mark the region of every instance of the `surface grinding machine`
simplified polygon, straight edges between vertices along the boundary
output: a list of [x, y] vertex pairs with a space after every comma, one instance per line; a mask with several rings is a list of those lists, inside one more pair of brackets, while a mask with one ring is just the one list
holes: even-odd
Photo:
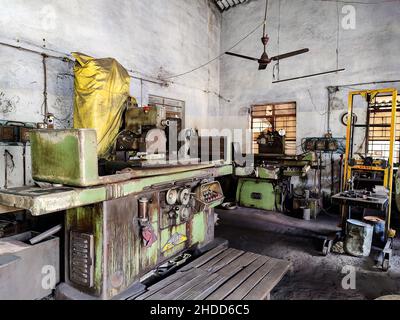
[[179, 164], [143, 165], [143, 159], [139, 164], [133, 160], [127, 160], [121, 169], [121, 159], [115, 167], [115, 161], [109, 161], [108, 175], [99, 175], [100, 166], [98, 161], [96, 131], [92, 129], [72, 129], [68, 130], [32, 130], [31, 135], [33, 177], [39, 186], [9, 189], [0, 191], [0, 204], [28, 210], [33, 216], [41, 216], [60, 211], [65, 211], [65, 236], [64, 251], [65, 269], [64, 282], [57, 287], [56, 297], [62, 299], [126, 299], [143, 289], [140, 283], [142, 278], [161, 265], [187, 252], [193, 253], [209, 245], [214, 239], [215, 216], [213, 208], [221, 204], [224, 199], [223, 191], [215, 178], [232, 174], [232, 167], [228, 158], [216, 161]]

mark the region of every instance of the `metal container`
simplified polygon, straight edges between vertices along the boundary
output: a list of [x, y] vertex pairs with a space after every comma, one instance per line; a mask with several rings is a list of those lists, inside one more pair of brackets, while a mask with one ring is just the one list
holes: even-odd
[[386, 225], [385, 220], [382, 219], [378, 217], [372, 216], [367, 216], [363, 218], [365, 222], [373, 226], [374, 230], [373, 239], [373, 243], [375, 243], [378, 245], [382, 245], [385, 241], [385, 229]]
[[33, 232], [27, 232], [10, 237], [1, 239], [0, 244], [0, 300], [28, 300], [44, 298], [52, 293], [51, 281], [54, 281], [54, 286], [60, 281], [59, 265], [60, 258], [59, 253], [60, 247], [59, 238], [51, 236], [46, 240], [34, 245], [27, 244], [28, 240], [38, 234]]
[[91, 186], [97, 184], [99, 179], [98, 174], [97, 149], [96, 131], [91, 129], [72, 129], [68, 130], [33, 130], [30, 132], [32, 165], [32, 176], [34, 180], [73, 186]]
[[303, 212], [303, 220], [310, 221], [311, 219], [311, 209], [309, 208], [302, 208]]
[[346, 236], [344, 250], [349, 254], [358, 257], [366, 257], [370, 255], [372, 243], [373, 235], [373, 226], [363, 222], [357, 220], [349, 219], [346, 225]]

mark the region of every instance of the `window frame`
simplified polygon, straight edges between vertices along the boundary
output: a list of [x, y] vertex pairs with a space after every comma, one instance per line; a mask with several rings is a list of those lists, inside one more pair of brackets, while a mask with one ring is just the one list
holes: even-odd
[[[375, 124], [380, 125], [390, 124], [392, 105], [391, 103], [379, 102], [375, 101], [375, 103], [369, 102], [367, 109], [367, 117], [366, 140], [366, 146], [367, 154], [376, 158], [388, 159], [390, 151], [390, 127], [371, 127]], [[394, 163], [400, 163], [400, 102], [398, 99], [397, 104], [396, 129]], [[382, 99], [391, 98], [391, 96], [379, 96], [375, 99]], [[379, 113], [383, 114], [385, 115], [379, 118]], [[374, 108], [374, 104], [378, 106], [378, 108]], [[377, 120], [381, 121], [381, 123], [377, 123]]]
[[[291, 148], [288, 148], [287, 143], [285, 149], [285, 155], [289, 155], [292, 156], [296, 155], [297, 151], [297, 132], [298, 134], [297, 125], [297, 101], [290, 101], [286, 102], [275, 102], [273, 103], [269, 102], [263, 103], [259, 103], [251, 105], [249, 114], [250, 118], [250, 127], [252, 134], [252, 150], [254, 154], [258, 154], [258, 150], [255, 149], [256, 140], [254, 136], [254, 119], [266, 119], [271, 122], [274, 129], [284, 129], [288, 132], [287, 127], [283, 128], [275, 128], [277, 122], [277, 118], [294, 117], [295, 125], [290, 128], [295, 128], [295, 133], [294, 131], [295, 138], [287, 139], [286, 138], [286, 142], [292, 142], [295, 146]], [[253, 116], [254, 109], [258, 107], [265, 107], [265, 109], [271, 106], [272, 108], [272, 116]], [[294, 113], [291, 113], [279, 115], [275, 114], [278, 107], [284, 105], [293, 105]], [[290, 149], [291, 152], [288, 152], [288, 149]], [[269, 120], [272, 119], [272, 121]]]
[[[151, 106], [155, 106], [159, 105], [165, 107], [167, 113], [170, 112], [177, 112], [171, 109], [175, 109], [177, 108], [182, 110], [180, 112], [181, 116], [182, 124], [182, 128], [185, 128], [185, 124], [186, 120], [185, 115], [185, 108], [186, 104], [184, 100], [180, 100], [180, 99], [166, 97], [152, 94], [149, 94], [148, 99], [148, 105]], [[162, 100], [162, 103], [154, 102], [152, 102], [152, 99], [158, 99]], [[172, 104], [166, 103], [168, 100], [176, 103], [174, 104], [176, 105]], [[175, 104], [180, 104], [179, 106]]]

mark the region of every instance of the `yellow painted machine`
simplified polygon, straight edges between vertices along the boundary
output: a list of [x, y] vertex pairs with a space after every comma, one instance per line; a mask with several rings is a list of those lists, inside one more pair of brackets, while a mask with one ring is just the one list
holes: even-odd
[[[396, 138], [397, 96], [397, 90], [393, 89], [374, 90], [355, 91], [349, 93], [347, 127], [346, 150], [344, 158], [344, 164], [343, 181], [341, 193], [332, 197], [333, 200], [341, 206], [343, 234], [345, 230], [347, 219], [352, 218], [352, 207], [377, 210], [381, 212], [385, 221], [385, 240], [383, 246], [382, 269], [387, 270], [390, 265], [390, 260], [392, 253], [392, 242], [394, 235], [394, 231], [390, 229], [391, 223], [394, 170], [394, 158]], [[354, 104], [355, 97], [361, 96], [369, 105], [376, 99], [383, 96], [387, 97], [391, 99], [390, 118], [390, 123], [383, 123], [381, 124], [371, 123], [359, 124], [355, 121]], [[376, 158], [369, 152], [367, 143], [364, 139], [365, 147], [365, 154], [358, 154], [354, 146], [355, 132], [356, 128], [364, 128], [368, 138], [368, 131], [375, 127], [384, 128], [389, 132], [387, 157]]]

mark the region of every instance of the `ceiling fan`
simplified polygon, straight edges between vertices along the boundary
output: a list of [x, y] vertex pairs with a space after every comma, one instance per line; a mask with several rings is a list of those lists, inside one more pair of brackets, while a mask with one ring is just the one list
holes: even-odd
[[265, 16], [264, 21], [263, 32], [263, 36], [261, 39], [264, 47], [264, 51], [259, 59], [257, 58], [247, 56], [230, 52], [225, 52], [225, 54], [233, 56], [258, 62], [259, 66], [259, 70], [265, 70], [269, 64], [273, 61], [277, 61], [291, 57], [309, 52], [309, 49], [307, 48], [275, 56], [270, 58], [266, 51], [266, 47], [269, 41], [269, 37], [266, 33], [266, 24], [268, 5], [268, 0], [266, 0]]

